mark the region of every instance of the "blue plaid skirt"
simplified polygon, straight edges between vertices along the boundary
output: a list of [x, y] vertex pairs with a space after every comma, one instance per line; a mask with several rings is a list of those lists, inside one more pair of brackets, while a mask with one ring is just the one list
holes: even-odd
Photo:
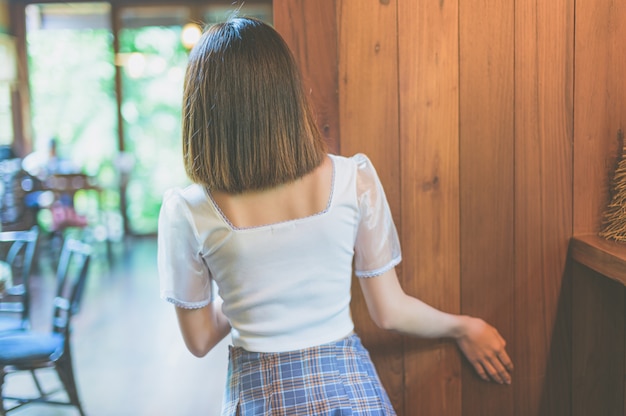
[[395, 412], [377, 374], [368, 352], [363, 346], [358, 336], [354, 334], [340, 341], [295, 351], [276, 353], [265, 353], [249, 352], [240, 347], [230, 347], [229, 356], [228, 376], [221, 416], [301, 416], [305, 415], [328, 416], [396, 416]]

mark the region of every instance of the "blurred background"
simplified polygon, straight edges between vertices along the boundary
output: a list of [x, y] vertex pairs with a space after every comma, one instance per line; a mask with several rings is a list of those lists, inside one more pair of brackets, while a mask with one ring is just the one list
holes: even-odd
[[[21, 68], [28, 76], [28, 90], [12, 91], [13, 81], [17, 76], [15, 68], [2, 71], [9, 80], [0, 81], [0, 144], [5, 150], [5, 160], [11, 148], [23, 157], [22, 167], [29, 174], [45, 182], [47, 174], [83, 173], [89, 178], [89, 184], [100, 189], [101, 193], [76, 191], [74, 201], [76, 210], [84, 215], [98, 215], [104, 227], [96, 235], [118, 241], [125, 235], [155, 235], [162, 194], [166, 188], [187, 184], [181, 157], [180, 120], [183, 79], [188, 53], [205, 25], [220, 21], [237, 12], [257, 17], [272, 23], [272, 1], [236, 3], [229, 2], [208, 2], [192, 5], [158, 3], [143, 1], [127, 5], [104, 2], [54, 3], [23, 3], [24, 22], [11, 22], [12, 26], [24, 24], [27, 68]], [[15, 123], [11, 106], [16, 104], [15, 93], [28, 96], [29, 124]], [[35, 221], [44, 229], [52, 228], [52, 213], [46, 209], [37, 211]], [[12, 46], [11, 63], [18, 63], [15, 39], [0, 32], [0, 43]], [[46, 206], [50, 201], [44, 197], [41, 201], [29, 200], [28, 205]], [[17, 221], [8, 214], [4, 218], [5, 228]], [[31, 138], [14, 145], [14, 136]], [[11, 209], [6, 203], [3, 210]]]
[[[272, 0], [238, 2], [224, 1], [168, 2], [150, 0], [94, 2], [41, 2], [0, 0], [0, 234], [36, 228], [39, 232], [29, 286], [31, 300], [30, 323], [33, 330], [43, 333], [49, 330], [56, 286], [55, 275], [62, 243], [69, 238], [77, 238], [92, 244], [93, 254], [82, 308], [73, 321], [72, 354], [79, 395], [86, 413], [92, 416], [219, 415], [226, 374], [229, 337], [202, 360], [190, 355], [180, 337], [173, 306], [159, 298], [156, 253], [157, 220], [164, 190], [188, 184], [182, 161], [181, 138], [181, 111], [183, 80], [189, 52], [206, 26], [224, 20], [234, 13], [256, 17], [273, 24]], [[7, 376], [1, 393], [11, 396], [35, 396], [36, 386], [28, 373], [14, 373]], [[17, 415], [79, 415], [77, 408], [30, 403], [9, 413]], [[51, 368], [39, 376], [46, 391], [59, 386], [59, 379]], [[5, 260], [6, 249], [0, 243], [0, 262]], [[66, 394], [62, 391], [51, 397], [62, 401]], [[16, 402], [5, 400], [7, 407]]]

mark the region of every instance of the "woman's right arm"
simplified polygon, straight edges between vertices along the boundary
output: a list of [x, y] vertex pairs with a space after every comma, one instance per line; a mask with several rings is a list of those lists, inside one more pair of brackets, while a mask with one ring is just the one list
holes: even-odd
[[203, 357], [225, 337], [229, 334], [231, 328], [229, 323], [222, 311], [222, 302], [219, 298], [202, 308], [190, 309], [175, 307], [179, 325], [184, 341], [189, 351], [194, 355], [198, 357]]
[[481, 378], [487, 380], [491, 379], [502, 384], [510, 384], [513, 365], [505, 349], [505, 342], [496, 329], [480, 319], [464, 315], [457, 315], [443, 312], [405, 293], [400, 285], [394, 267], [380, 276], [358, 279], [371, 317], [380, 328], [423, 338], [453, 338], [459, 347]]
[[[159, 218], [158, 235], [158, 267], [161, 297], [174, 303], [179, 325], [185, 344], [191, 353], [199, 357], [204, 356], [230, 332], [230, 325], [222, 310], [222, 300], [213, 294], [213, 281], [209, 270], [202, 256], [202, 246], [195, 225], [194, 217], [190, 210], [188, 200], [183, 196], [182, 191], [174, 189], [165, 193]], [[193, 193], [189, 198], [194, 201]]]

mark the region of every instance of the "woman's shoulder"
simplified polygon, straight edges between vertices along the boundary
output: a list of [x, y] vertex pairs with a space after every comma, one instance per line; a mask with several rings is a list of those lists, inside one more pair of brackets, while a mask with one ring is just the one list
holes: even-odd
[[160, 213], [159, 227], [164, 229], [169, 227], [174, 229], [187, 230], [197, 236], [199, 224], [206, 224], [206, 220], [213, 211], [210, 206], [206, 191], [201, 185], [194, 184], [184, 187], [174, 187], [169, 189], [164, 192]]
[[328, 154], [333, 160], [336, 166], [340, 168], [348, 169], [352, 170], [356, 172], [369, 172], [375, 170], [373, 164], [368, 156], [364, 153], [356, 153], [351, 156], [347, 156], [332, 154]]
[[176, 206], [185, 205], [191, 208], [207, 203], [207, 195], [205, 189], [200, 185], [196, 184], [192, 184], [185, 187], [176, 187], [166, 190], [163, 195], [163, 206]]
[[371, 188], [377, 181], [377, 174], [373, 165], [368, 156], [364, 153], [356, 153], [350, 156], [331, 155], [335, 169], [334, 181], [335, 191], [340, 194], [348, 196], [351, 198], [357, 198], [364, 192]]
[[336, 162], [356, 165], [357, 167], [361, 167], [365, 165], [371, 165], [372, 163], [368, 156], [364, 153], [356, 153], [351, 156], [347, 156], [329, 153], [329, 157], [330, 157]]

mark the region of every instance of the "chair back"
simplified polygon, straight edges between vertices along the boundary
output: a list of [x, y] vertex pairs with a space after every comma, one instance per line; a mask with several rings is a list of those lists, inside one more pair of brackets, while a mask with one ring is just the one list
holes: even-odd
[[65, 240], [61, 253], [57, 269], [57, 292], [53, 304], [53, 315], [52, 326], [53, 332], [62, 334], [69, 335], [71, 317], [79, 311], [82, 298], [84, 292], [86, 279], [88, 274], [91, 255], [91, 246], [78, 240], [71, 238]]
[[12, 274], [12, 283], [11, 287], [7, 288], [5, 295], [0, 301], [0, 313], [5, 313], [20, 314], [23, 326], [27, 328], [30, 316], [30, 280], [35, 251], [39, 235], [39, 230], [36, 225], [29, 230], [17, 231], [8, 231], [0, 232], [0, 250], [1, 254], [0, 258], [10, 266]]

